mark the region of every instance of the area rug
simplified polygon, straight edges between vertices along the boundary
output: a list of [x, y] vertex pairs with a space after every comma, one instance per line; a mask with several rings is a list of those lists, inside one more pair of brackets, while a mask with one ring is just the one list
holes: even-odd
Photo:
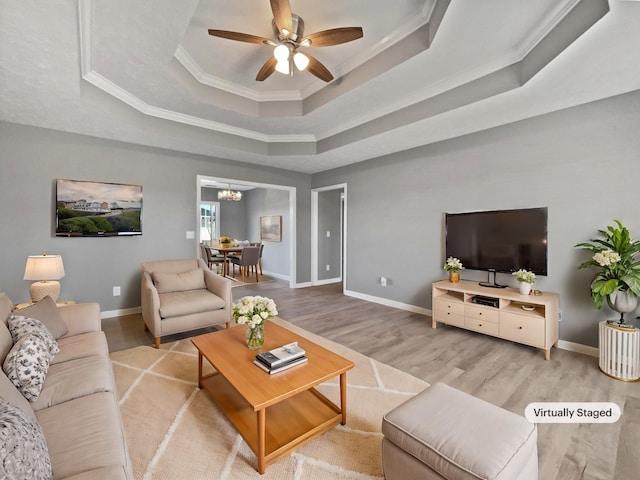
[[[326, 479], [383, 479], [381, 456], [381, 422], [384, 414], [429, 386], [424, 381], [276, 318], [275, 322], [353, 361], [356, 367], [347, 373], [347, 425], [334, 428], [268, 467], [264, 476], [257, 473], [255, 455], [205, 392], [197, 389], [197, 351], [189, 339], [161, 345], [161, 350], [145, 346], [111, 353], [128, 447], [136, 479], [196, 480], [281, 479], [309, 480]], [[317, 387], [319, 391], [337, 404], [339, 400], [339, 384], [335, 379]]]

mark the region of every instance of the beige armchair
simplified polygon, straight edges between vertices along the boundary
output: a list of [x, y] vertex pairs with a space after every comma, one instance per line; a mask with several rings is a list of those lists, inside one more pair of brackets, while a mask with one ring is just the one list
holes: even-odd
[[160, 348], [160, 337], [225, 323], [229, 328], [232, 317], [231, 281], [209, 270], [203, 259], [180, 259], [146, 262], [142, 264], [141, 291], [141, 300], [142, 314], [145, 324], [145, 329], [153, 334], [156, 348]]

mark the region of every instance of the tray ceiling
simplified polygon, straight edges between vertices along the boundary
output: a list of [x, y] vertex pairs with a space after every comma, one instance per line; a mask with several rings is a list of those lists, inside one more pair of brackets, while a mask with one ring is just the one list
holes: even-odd
[[307, 72], [295, 72], [293, 78], [276, 72], [263, 82], [254, 81], [257, 72], [272, 52], [272, 47], [226, 40], [208, 35], [207, 28], [237, 31], [273, 38], [268, 0], [159, 0], [152, 2], [65, 0], [54, 4], [0, 0], [3, 8], [0, 33], [2, 120], [310, 173], [317, 172], [443, 140], [638, 89], [640, 85], [640, 2], [619, 0], [486, 0], [482, 2], [471, 0], [346, 0], [338, 2], [291, 0], [292, 11], [305, 19], [305, 33], [345, 26], [363, 26], [364, 38], [342, 45], [307, 49], [334, 73], [335, 80], [327, 84]]

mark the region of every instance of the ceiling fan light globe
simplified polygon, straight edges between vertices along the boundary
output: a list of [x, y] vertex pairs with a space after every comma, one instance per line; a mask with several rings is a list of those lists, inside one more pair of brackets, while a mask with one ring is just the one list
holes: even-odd
[[274, 56], [278, 61], [278, 63], [287, 61], [289, 57], [290, 53], [290, 52], [289, 48], [285, 45], [283, 44], [279, 44], [274, 50]]
[[296, 66], [299, 71], [302, 71], [306, 69], [309, 63], [309, 58], [305, 55], [302, 53], [298, 52], [294, 55], [293, 59]]
[[276, 65], [275, 70], [279, 72], [280, 73], [287, 75], [290, 73], [289, 65], [289, 61], [287, 60], [279, 60]]

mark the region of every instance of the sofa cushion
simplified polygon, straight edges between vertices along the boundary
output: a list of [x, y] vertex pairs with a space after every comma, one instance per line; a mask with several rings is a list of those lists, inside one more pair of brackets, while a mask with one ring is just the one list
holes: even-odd
[[16, 311], [16, 314], [40, 320], [49, 330], [56, 340], [67, 333], [68, 333], [68, 328], [61, 315], [55, 302], [50, 296], [46, 296], [45, 298], [34, 304]]
[[71, 360], [88, 357], [96, 355], [103, 355], [108, 356], [109, 352], [106, 336], [102, 331], [79, 334], [69, 337], [63, 337], [57, 340], [61, 352], [51, 359], [51, 365], [64, 362]]
[[193, 290], [181, 292], [176, 292], [164, 293], [159, 295], [160, 305], [160, 318], [168, 318], [192, 314], [221, 309], [225, 308], [225, 303], [223, 299], [205, 289], [201, 290]]
[[54, 478], [66, 478], [93, 470], [100, 469], [114, 465], [123, 466], [128, 464], [125, 439], [116, 398], [113, 392], [107, 392], [90, 395], [35, 412], [47, 442]]
[[38, 399], [31, 402], [32, 409], [36, 411], [78, 398], [100, 392], [112, 391], [115, 384], [113, 376], [110, 357], [102, 355], [93, 356], [50, 365], [49, 369]]
[[51, 356], [53, 356], [59, 353], [59, 348], [57, 343], [50, 331], [42, 322], [36, 319], [19, 315], [11, 315], [8, 321], [8, 328], [11, 333], [14, 344], [22, 337], [33, 334], [42, 338], [46, 345]]
[[32, 401], [38, 398], [46, 377], [50, 361], [50, 356], [49, 351], [45, 343], [40, 336], [31, 334], [23, 337], [16, 343], [7, 356], [3, 364], [3, 369], [9, 379], [18, 389], [24, 396], [28, 400]]
[[4, 362], [5, 358], [13, 346], [13, 340], [11, 335], [6, 324], [7, 319], [2, 319], [5, 321], [0, 321], [0, 363]]
[[18, 407], [26, 414], [35, 419], [35, 414], [30, 403], [22, 394], [3, 372], [0, 372], [0, 397]]
[[13, 303], [5, 292], [0, 292], [0, 320], [6, 324], [6, 320], [13, 309]]
[[202, 289], [206, 288], [204, 277], [204, 270], [200, 268], [178, 273], [162, 272], [152, 272], [151, 276], [154, 284], [159, 294], [170, 292], [178, 292]]
[[35, 419], [26, 415], [22, 410], [1, 398], [0, 399], [0, 479], [52, 479], [52, 470], [46, 442], [40, 426]]

